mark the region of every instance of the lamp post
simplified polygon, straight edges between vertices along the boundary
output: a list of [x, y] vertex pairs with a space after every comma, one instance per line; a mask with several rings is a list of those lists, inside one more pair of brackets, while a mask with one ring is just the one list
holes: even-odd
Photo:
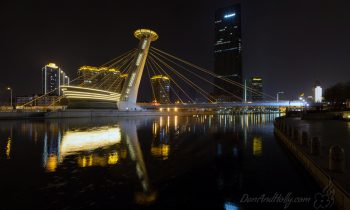
[[11, 95], [10, 98], [10, 105], [12, 109], [12, 99], [13, 95], [12, 88], [11, 87], [7, 87], [7, 90], [9, 90]]
[[277, 92], [277, 97], [276, 98], [278, 103], [279, 101], [279, 94], [284, 94], [284, 92], [280, 91], [281, 92]]

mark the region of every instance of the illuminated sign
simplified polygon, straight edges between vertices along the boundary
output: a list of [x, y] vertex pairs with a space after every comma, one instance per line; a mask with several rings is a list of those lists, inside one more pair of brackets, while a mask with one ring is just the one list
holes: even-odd
[[231, 14], [227, 14], [223, 17], [226, 18], [230, 18], [235, 16], [237, 14], [235, 13], [229, 13]]

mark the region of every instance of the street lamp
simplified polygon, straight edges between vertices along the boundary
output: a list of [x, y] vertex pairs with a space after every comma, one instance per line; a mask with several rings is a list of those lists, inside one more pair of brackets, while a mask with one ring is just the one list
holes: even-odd
[[281, 92], [277, 92], [277, 97], [276, 98], [278, 103], [279, 101], [279, 94], [284, 94], [284, 92], [280, 91]]
[[10, 104], [12, 108], [12, 96], [13, 98], [12, 88], [11, 87], [7, 87], [7, 90], [9, 90], [11, 95], [10, 100]]

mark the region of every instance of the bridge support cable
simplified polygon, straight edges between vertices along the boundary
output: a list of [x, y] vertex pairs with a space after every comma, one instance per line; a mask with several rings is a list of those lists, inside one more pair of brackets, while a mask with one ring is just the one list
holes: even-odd
[[[46, 96], [47, 96], [52, 93], [56, 91], [58, 89], [56, 88], [47, 93], [37, 97], [37, 98], [34, 99], [30, 101], [20, 105], [21, 106], [25, 106], [30, 104]], [[70, 81], [73, 82], [81, 78], [83, 76], [79, 76], [77, 77]]]
[[[113, 64], [115, 65], [122, 64], [122, 66], [126, 63], [131, 62], [133, 59], [135, 54], [133, 53], [136, 51], [131, 51], [126, 55], [118, 60], [118, 61]], [[101, 80], [102, 81], [98, 84], [94, 84], [91, 88], [99, 88], [107, 82], [110, 75], [106, 74]], [[98, 72], [98, 73], [90, 78], [88, 79], [91, 80], [95, 79], [102, 74], [102, 72]]]
[[[132, 58], [128, 64], [127, 64], [126, 68], [122, 71], [121, 75], [124, 74], [129, 74], [130, 72], [130, 67], [133, 62], [132, 63], [133, 59]], [[121, 81], [124, 80], [120, 77], [119, 79], [114, 82], [118, 84], [117, 85], [115, 89], [116, 90], [112, 90], [110, 91], [116, 92], [119, 88], [123, 88], [121, 87], [122, 83]], [[112, 85], [116, 85], [115, 84], [111, 85], [108, 89], [109, 90], [114, 86]]]
[[[174, 83], [179, 90], [181, 90], [184, 95], [192, 102], [194, 102], [194, 100], [186, 93], [187, 92], [183, 90], [180, 85], [178, 85], [176, 81], [165, 71], [164, 70], [159, 64], [155, 62], [151, 56], [149, 57], [149, 61], [151, 64], [152, 62], [155, 67], [156, 70], [157, 68], [162, 75], [162, 73], [164, 74]], [[183, 101], [179, 95], [178, 94], [176, 90], [171, 86], [170, 85], [170, 89], [172, 89], [174, 93], [178, 98], [181, 102], [182, 104], [183, 102]]]
[[[244, 85], [239, 83], [239, 82], [234, 81], [227, 78], [224, 78], [217, 75], [210, 71], [198, 66], [187, 61], [179, 58], [163, 51], [159, 49], [152, 47], [151, 50], [153, 52], [157, 51], [157, 52], [170, 57], [174, 59], [201, 71], [210, 75], [216, 78], [220, 79], [236, 86], [240, 88], [244, 89]], [[256, 90], [256, 89], [248, 87], [246, 88], [253, 93], [265, 96], [269, 97], [267, 98], [275, 99], [275, 97]]]
[[156, 101], [156, 97], [153, 85], [152, 86], [151, 78], [149, 70], [149, 62], [146, 62], [145, 66], [147, 71], [149, 80], [151, 87], [153, 99], [152, 102], [155, 101]]
[[134, 48], [130, 50], [111, 60], [107, 62], [100, 66], [101, 67], [105, 67], [112, 66], [116, 63], [118, 62], [115, 60], [118, 60], [123, 57], [132, 52], [135, 52], [136, 50], [136, 48]]
[[[116, 62], [113, 64], [116, 66], [120, 64], [123, 66], [124, 64], [129, 63], [134, 59], [135, 54], [135, 50], [133, 51], [128, 53], [128, 54], [121, 58]], [[92, 85], [90, 88], [94, 88], [98, 89], [102, 87], [106, 82], [110, 82], [109, 78], [110, 76], [109, 74], [105, 74], [101, 79], [100, 83]], [[89, 79], [89, 80], [93, 80], [95, 79], [103, 73], [104, 72], [100, 72], [90, 78]], [[119, 70], [126, 71], [122, 69], [121, 69], [117, 69]], [[105, 68], [110, 68], [111, 66], [107, 67]], [[111, 87], [107, 88], [110, 89]], [[112, 82], [112, 83], [116, 84], [113, 82]], [[124, 72], [119, 72], [122, 73]]]
[[183, 80], [183, 81], [200, 94], [207, 100], [210, 102], [214, 102], [215, 100], [212, 96], [203, 89], [193, 82], [188, 78], [173, 68], [153, 54], [149, 54], [152, 56], [168, 69], [170, 69], [175, 75]]
[[180, 68], [183, 69], [188, 72], [194, 75], [204, 81], [225, 92], [230, 95], [237, 99], [242, 100], [243, 100], [243, 98], [236, 95], [228, 91], [216, 84], [206, 79], [202, 76], [198, 74], [193, 71], [190, 70], [182, 65], [178, 64], [156, 52], [152, 52], [154, 53], [166, 60], [176, 65]]
[[[109, 82], [110, 80], [109, 76], [111, 76], [107, 74], [100, 80], [102, 81], [98, 84], [94, 84], [96, 85], [92, 86], [92, 88], [96, 88], [98, 89], [102, 87], [102, 86], [106, 84], [106, 82]], [[131, 57], [129, 56], [126, 61], [126, 62], [123, 63], [124, 66], [124, 63], [128, 63], [130, 64], [134, 58], [134, 54], [130, 54], [131, 56]], [[119, 69], [123, 71], [119, 73], [122, 74], [123, 74], [125, 70], [121, 69]], [[120, 79], [119, 77], [117, 80]], [[111, 88], [110, 86], [109, 88]]]
[[[123, 54], [123, 56], [119, 56], [118, 58], [119, 58], [118, 60], [114, 62], [115, 65], [120, 63], [124, 61], [126, 60], [124, 59], [127, 59], [126, 62], [128, 59], [127, 58], [134, 53], [135, 50], [132, 50], [128, 51], [129, 52]], [[98, 73], [88, 78], [88, 80], [92, 81], [93, 80], [97, 78], [97, 77], [101, 75], [102, 72], [98, 72]], [[85, 86], [83, 85], [87, 85], [83, 82], [79, 84], [78, 85], [78, 86], [83, 87]], [[104, 65], [100, 66], [103, 67], [103, 66]]]
[[150, 55], [160, 62], [163, 65], [167, 68], [169, 69], [176, 75], [184, 81], [190, 86], [203, 96], [206, 99], [210, 102], [214, 102], [215, 100], [212, 96], [200, 87], [185, 76], [166, 63], [163, 61], [158, 57], [152, 53], [150, 53]]
[[[163, 68], [162, 66], [157, 63], [151, 54], [150, 54], [149, 58], [150, 62], [154, 64], [154, 65], [159, 68], [155, 68], [158, 69], [164, 73], [168, 78], [169, 76], [170, 81], [172, 81], [181, 92], [193, 103], [194, 101], [188, 93], [187, 94], [185, 90], [183, 90], [183, 89], [176, 81], [176, 80], [169, 75]], [[179, 97], [180, 101], [184, 101], [180, 99], [182, 98], [180, 97]]]
[[[154, 75], [155, 76], [158, 74], [154, 71], [157, 70], [159, 75], [162, 75], [159, 69], [157, 68], [155, 68], [155, 65], [154, 67], [150, 61], [149, 63], [151, 68]], [[162, 85], [160, 80], [158, 80], [158, 83], [160, 87], [161, 87], [163, 92], [165, 93], [166, 91], [164, 86]], [[170, 97], [171, 96], [167, 95], [166, 94], [168, 102], [171, 103]], [[153, 88], [153, 84], [151, 82], [151, 84]]]

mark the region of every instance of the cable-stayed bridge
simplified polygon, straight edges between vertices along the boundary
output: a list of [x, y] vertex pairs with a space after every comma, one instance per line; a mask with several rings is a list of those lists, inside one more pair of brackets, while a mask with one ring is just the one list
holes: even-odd
[[[71, 81], [70, 85], [65, 86], [61, 86], [62, 95], [53, 104], [63, 101], [70, 108], [114, 108], [124, 111], [163, 108], [208, 108], [253, 107], [302, 107], [306, 105], [303, 101], [279, 101], [273, 96], [264, 93], [233, 80], [217, 75], [211, 71], [194, 64], [157, 48], [151, 47], [151, 43], [159, 39], [159, 37], [157, 33], [149, 29], [139, 29], [134, 32], [134, 35], [139, 41], [137, 48], [131, 50], [104, 64], [97, 68], [91, 73], [89, 68], [81, 69], [82, 74]], [[152, 98], [150, 103], [137, 104], [137, 97], [147, 92], [151, 92]], [[261, 96], [266, 99], [265, 101], [251, 102], [247, 101], [247, 92]], [[234, 94], [232, 91], [226, 89], [227, 85], [233, 87], [245, 93], [243, 96]], [[227, 101], [223, 100], [219, 96], [214, 93], [214, 89], [218, 91], [227, 98], [231, 99]], [[148, 85], [140, 86], [142, 80], [149, 80]], [[22, 105], [24, 108], [27, 104]]]

